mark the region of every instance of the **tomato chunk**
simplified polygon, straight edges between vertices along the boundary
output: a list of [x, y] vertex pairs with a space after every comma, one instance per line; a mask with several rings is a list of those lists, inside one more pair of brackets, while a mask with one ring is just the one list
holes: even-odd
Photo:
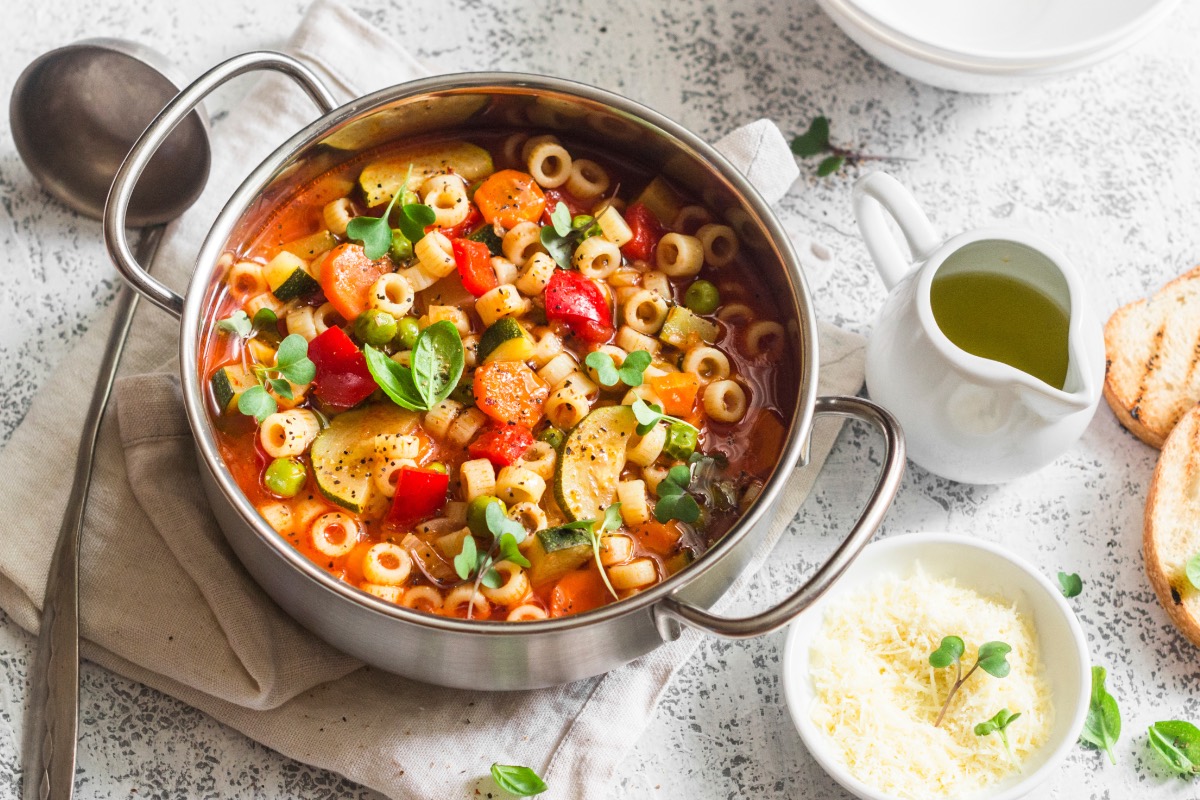
[[557, 189], [547, 189], [545, 192], [546, 204], [541, 220], [543, 225], [552, 225], [551, 215], [560, 203], [565, 203], [573, 217], [585, 214], [589, 207], [582, 201], [578, 200], [563, 190]]
[[486, 458], [498, 468], [514, 464], [520, 459], [534, 442], [533, 434], [528, 428], [516, 424], [496, 426], [482, 434], [469, 445], [468, 452], [472, 458]]
[[454, 238], [452, 242], [453, 253], [463, 285], [473, 296], [479, 297], [498, 286], [498, 280], [491, 262], [491, 254], [486, 244], [462, 238]]
[[486, 222], [490, 223], [499, 222], [504, 228], [511, 228], [521, 222], [536, 222], [541, 217], [546, 205], [546, 199], [541, 189], [528, 173], [510, 169], [496, 172], [483, 181], [475, 193], [474, 200]]
[[308, 356], [315, 364], [314, 394], [323, 402], [335, 407], [348, 408], [358, 404], [375, 391], [376, 384], [367, 367], [364, 354], [341, 328], [331, 327], [313, 339], [308, 345]]
[[600, 607], [612, 599], [594, 563], [587, 567], [568, 573], [556, 583], [550, 597], [550, 616], [555, 617], [588, 611]]
[[389, 522], [402, 526], [430, 518], [445, 505], [450, 476], [446, 473], [430, 469], [403, 467], [399, 472], [393, 502], [387, 518]]
[[392, 262], [386, 257], [374, 262], [367, 258], [362, 246], [355, 244], [347, 243], [335, 247], [325, 258], [321, 264], [319, 281], [327, 299], [346, 321], [352, 321], [369, 307], [369, 292], [372, 285], [385, 274], [392, 272]]
[[482, 217], [481, 213], [476, 206], [470, 205], [468, 216], [461, 222], [451, 227], [439, 228], [435, 225], [427, 226], [426, 233], [436, 230], [440, 230], [445, 236], [452, 239], [465, 236], [469, 232], [479, 227]]
[[655, 215], [642, 203], [633, 203], [626, 210], [624, 217], [632, 233], [632, 238], [620, 249], [627, 258], [653, 262], [656, 248], [665, 231]]
[[514, 423], [532, 429], [542, 417], [544, 403], [549, 395], [549, 388], [525, 363], [514, 361], [493, 361], [480, 366], [475, 372], [473, 386], [477, 406], [492, 419], [502, 423]]
[[597, 343], [606, 341], [613, 335], [612, 315], [606, 299], [594, 282], [577, 272], [557, 269], [545, 289], [545, 310], [548, 319], [565, 323], [576, 336], [588, 342]]

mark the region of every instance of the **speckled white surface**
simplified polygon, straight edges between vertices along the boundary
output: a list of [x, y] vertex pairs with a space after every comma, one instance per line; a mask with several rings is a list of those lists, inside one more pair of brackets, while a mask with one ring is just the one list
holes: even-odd
[[[1195, 126], [1200, 114], [1200, 4], [1188, 3], [1133, 50], [1085, 74], [1011, 96], [965, 97], [914, 84], [868, 58], [807, 0], [682, 1], [653, 5], [628, 1], [564, 3], [559, 0], [461, 0], [431, 4], [357, 0], [353, 4], [436, 69], [505, 68], [551, 73], [596, 83], [647, 103], [711, 138], [760, 115], [774, 117], [789, 134], [825, 112], [838, 141], [912, 159], [888, 167], [925, 202], [936, 225], [949, 232], [990, 223], [1028, 226], [1058, 242], [1085, 272], [1101, 317], [1200, 261], [1200, 147]], [[912, 467], [885, 528], [888, 536], [922, 529], [952, 529], [1006, 544], [1051, 573], [1061, 568], [1084, 576], [1084, 594], [1073, 602], [1125, 715], [1117, 767], [1081, 747], [1039, 796], [1057, 798], [1196, 798], [1200, 787], [1166, 776], [1146, 748], [1144, 726], [1160, 718], [1200, 718], [1200, 672], [1196, 650], [1172, 630], [1141, 573], [1140, 517], [1155, 453], [1126, 435], [1103, 406], [1079, 446], [1040, 474], [999, 488], [955, 485]], [[845, 796], [804, 752], [781, 703], [780, 633], [743, 643], [710, 642], [685, 666], [611, 791], [616, 798], [840, 798]], [[81, 699], [79, 797], [371, 797], [338, 777], [283, 758], [171, 699], [85, 663]], [[97, 223], [68, 213], [39, 191], [17, 157], [5, 121], [0, 143], [0, 239], [4, 253], [0, 290], [0, 441], [18, 424], [40, 383], [113, 294], [116, 279], [104, 256]], [[241, 50], [279, 45], [304, 6], [299, 0], [215, 0], [189, 4], [120, 0], [28, 3], [7, 18], [6, 48], [0, 49], [0, 93], [6, 98], [20, 69], [45, 49], [91, 35], [131, 36], [170, 54], [188, 77]], [[813, 282], [819, 316], [865, 333], [884, 294], [855, 233], [849, 202], [850, 174], [819, 180], [807, 173], [780, 207], [787, 227], [827, 243], [842, 266]], [[758, 584], [761, 601], [795, 584], [830, 547], [865, 494], [862, 475], [874, 469], [870, 434], [847, 428], [812, 496]], [[17, 795], [23, 687], [33, 640], [5, 618], [0, 621], [0, 798]], [[221, 112], [244, 91], [234, 88], [213, 99], [219, 137]]]

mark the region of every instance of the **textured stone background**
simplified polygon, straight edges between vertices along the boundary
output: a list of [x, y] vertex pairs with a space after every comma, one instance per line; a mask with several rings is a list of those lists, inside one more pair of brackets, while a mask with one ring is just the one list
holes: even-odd
[[[837, 141], [910, 159], [888, 167], [924, 201], [936, 225], [947, 232], [990, 223], [1029, 227], [1058, 242], [1086, 274], [1101, 316], [1200, 261], [1200, 146], [1194, 142], [1200, 111], [1200, 4], [1185, 3], [1166, 24], [1129, 52], [1085, 74], [1009, 96], [961, 96], [910, 82], [861, 53], [809, 0], [676, 1], [653, 10], [633, 0], [569, 3], [558, 0], [463, 0], [440, 4], [355, 0], [354, 6], [438, 71], [494, 68], [538, 71], [588, 81], [644, 101], [712, 139], [744, 121], [769, 115], [791, 134], [820, 112], [829, 115]], [[1085, 577], [1085, 593], [1073, 603], [1125, 714], [1117, 767], [1080, 748], [1040, 795], [1055, 798], [1198, 797], [1200, 788], [1165, 776], [1145, 747], [1144, 726], [1159, 718], [1200, 718], [1200, 677], [1195, 650], [1172, 630], [1142, 576], [1139, 521], [1155, 453], [1127, 436], [1103, 407], [1079, 446], [1040, 474], [1004, 486], [964, 487], [911, 468], [885, 533], [947, 528], [1006, 544], [1052, 573], [1062, 567]], [[684, 668], [612, 788], [615, 798], [845, 797], [805, 753], [782, 705], [780, 634], [742, 643], [709, 642]], [[287, 760], [167, 697], [86, 664], [83, 669], [79, 787], [80, 797], [371, 796], [336, 776]], [[39, 385], [112, 296], [116, 278], [102, 251], [98, 224], [65, 211], [38, 190], [18, 160], [5, 120], [0, 141], [0, 365], [0, 442], [20, 421]], [[215, 0], [192, 4], [91, 0], [28, 4], [7, 19], [7, 44], [0, 52], [0, 95], [7, 97], [22, 67], [46, 49], [90, 35], [130, 36], [170, 54], [188, 77], [241, 50], [279, 45], [305, 5], [297, 0]], [[820, 317], [866, 333], [884, 294], [854, 229], [848, 194], [855, 172], [818, 181], [808, 171], [780, 207], [786, 226], [828, 244], [841, 266], [811, 278]], [[872, 435], [847, 428], [820, 483], [759, 582], [761, 602], [794, 585], [828, 550], [864, 496], [863, 476], [873, 471]], [[0, 617], [0, 797], [15, 797], [24, 686], [32, 639]], [[221, 113], [244, 89], [233, 88], [213, 99], [218, 137]]]

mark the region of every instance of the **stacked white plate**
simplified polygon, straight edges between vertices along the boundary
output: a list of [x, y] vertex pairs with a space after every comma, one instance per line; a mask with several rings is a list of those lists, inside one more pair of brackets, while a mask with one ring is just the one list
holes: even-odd
[[1089, 67], [1128, 48], [1168, 15], [1180, 0], [818, 0], [820, 5], [851, 39], [888, 66], [916, 80], [951, 90], [981, 93], [1007, 92]]

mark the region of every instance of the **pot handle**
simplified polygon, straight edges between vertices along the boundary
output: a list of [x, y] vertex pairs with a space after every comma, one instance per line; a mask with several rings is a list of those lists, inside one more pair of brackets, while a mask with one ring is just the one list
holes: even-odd
[[154, 154], [175, 128], [212, 91], [234, 77], [261, 70], [270, 70], [282, 73], [296, 81], [324, 114], [330, 112], [337, 104], [333, 96], [313, 71], [296, 59], [281, 53], [269, 51], [257, 51], [236, 56], [212, 68], [173, 98], [142, 133], [117, 172], [106, 202], [103, 223], [106, 247], [110, 257], [123, 277], [140, 295], [177, 318], [182, 316], [184, 298], [150, 275], [137, 260], [130, 245], [126, 229], [127, 210], [138, 180]]
[[882, 470], [862, 513], [849, 533], [827, 562], [799, 589], [775, 606], [749, 617], [735, 618], [719, 616], [670, 596], [664, 598], [655, 608], [656, 623], [665, 640], [676, 638], [669, 627], [671, 619], [722, 638], [739, 639], [763, 635], [784, 626], [813, 603], [838, 580], [874, 535], [898, 490], [905, 466], [905, 445], [902, 431], [896, 419], [882, 407], [868, 400], [845, 395], [817, 398], [814, 414], [857, 418], [874, 424], [883, 433], [885, 446]]

